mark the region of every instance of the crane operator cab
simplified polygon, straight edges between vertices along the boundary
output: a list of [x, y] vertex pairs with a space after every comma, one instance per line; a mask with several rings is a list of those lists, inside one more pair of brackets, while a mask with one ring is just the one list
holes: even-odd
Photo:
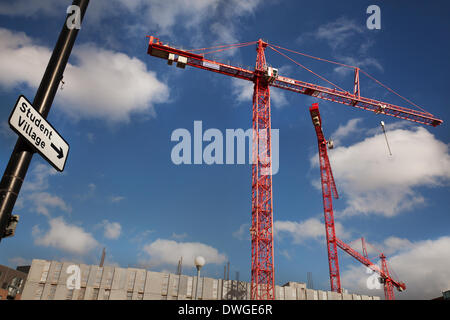
[[277, 79], [278, 75], [278, 69], [271, 67], [266, 67], [265, 74], [266, 78], [267, 76], [267, 81], [270, 83]]

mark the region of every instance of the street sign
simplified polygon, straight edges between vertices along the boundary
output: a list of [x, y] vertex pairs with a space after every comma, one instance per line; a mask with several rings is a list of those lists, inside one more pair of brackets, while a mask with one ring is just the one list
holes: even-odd
[[13, 111], [10, 116], [9, 121], [10, 127], [20, 136], [29, 142], [34, 148], [38, 152], [56, 169], [61, 172], [64, 170], [69, 150], [69, 145], [49, 123], [39, 113], [25, 97], [22, 94], [17, 101]]

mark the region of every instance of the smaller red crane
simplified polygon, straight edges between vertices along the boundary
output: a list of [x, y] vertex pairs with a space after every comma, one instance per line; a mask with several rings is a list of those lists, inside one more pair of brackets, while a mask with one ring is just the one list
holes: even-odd
[[333, 292], [341, 293], [341, 289], [337, 249], [332, 197], [333, 195], [337, 200], [338, 194], [328, 156], [327, 148], [333, 149], [332, 141], [327, 141], [324, 136], [322, 129], [322, 121], [320, 115], [318, 103], [314, 103], [310, 108], [310, 112], [317, 136], [319, 152], [319, 157], [321, 178], [323, 201], [326, 236], [328, 255], [331, 290]]
[[[385, 300], [395, 300], [395, 297], [393, 288], [395, 287], [398, 291], [405, 291], [406, 287], [405, 283], [396, 280], [392, 278], [390, 274], [387, 266], [386, 257], [383, 253], [380, 253], [381, 265], [381, 269], [367, 258], [367, 250], [363, 249], [365, 255], [362, 255], [351, 247], [338, 238], [336, 238], [336, 244], [344, 251], [373, 271], [380, 275], [380, 282], [384, 284]], [[364, 241], [363, 243], [363, 248], [365, 248]]]

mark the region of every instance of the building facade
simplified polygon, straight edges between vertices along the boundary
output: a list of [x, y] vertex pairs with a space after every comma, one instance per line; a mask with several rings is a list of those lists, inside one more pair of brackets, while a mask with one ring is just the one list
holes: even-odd
[[[200, 277], [197, 288], [197, 277], [149, 271], [144, 269], [89, 265], [43, 260], [33, 260], [22, 296], [22, 300], [196, 300], [250, 300], [250, 284], [242, 281], [216, 279], [204, 277]], [[304, 283], [290, 282], [282, 286], [276, 286], [276, 299], [281, 300], [379, 300], [379, 297], [351, 294], [340, 294], [333, 292], [308, 289]]]
[[[3, 265], [0, 265], [0, 300], [5, 300], [8, 298], [8, 294], [13, 294], [13, 298], [17, 300], [21, 298], [21, 294], [24, 288], [27, 276], [27, 273], [13, 269]], [[10, 290], [14, 288], [14, 292]]]

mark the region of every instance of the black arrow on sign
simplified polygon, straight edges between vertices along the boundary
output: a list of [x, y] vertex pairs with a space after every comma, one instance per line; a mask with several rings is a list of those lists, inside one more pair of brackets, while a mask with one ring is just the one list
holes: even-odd
[[59, 149], [52, 143], [51, 142], [51, 146], [58, 154], [58, 159], [59, 159], [63, 158], [64, 154], [63, 155], [63, 150], [60, 146]]

